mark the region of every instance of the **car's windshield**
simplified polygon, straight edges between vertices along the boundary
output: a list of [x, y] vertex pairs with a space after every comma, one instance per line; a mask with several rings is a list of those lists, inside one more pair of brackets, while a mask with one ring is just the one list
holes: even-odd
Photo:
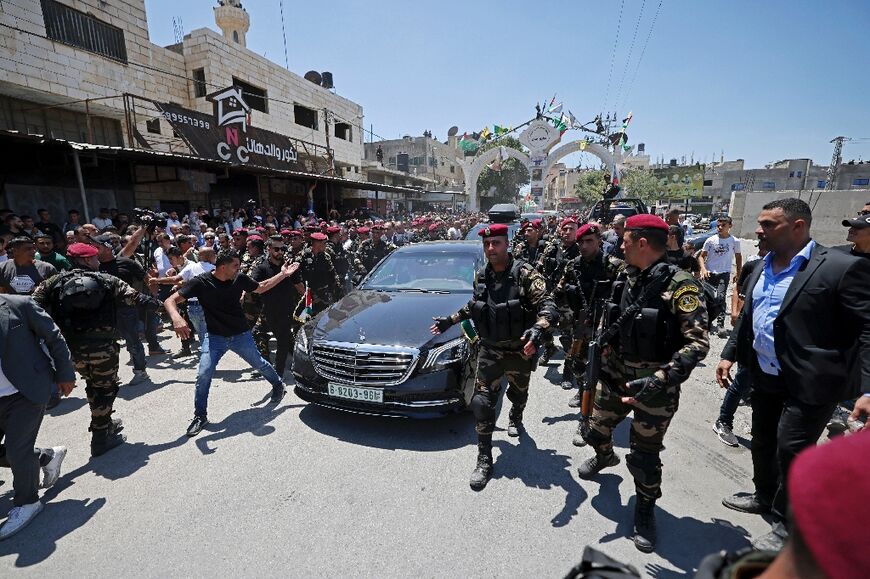
[[372, 272], [361, 286], [362, 289], [392, 291], [427, 291], [468, 292], [472, 291], [475, 274], [483, 259], [483, 255], [465, 251], [439, 251], [425, 252], [415, 251], [405, 252], [399, 251], [391, 254]]
[[[483, 229], [492, 225], [491, 223], [479, 223], [471, 228], [466, 235], [465, 239], [479, 241], [480, 239], [478, 232]], [[508, 231], [509, 240], [512, 240], [516, 233], [519, 227], [519, 223], [509, 223], [508, 226], [509, 230]]]

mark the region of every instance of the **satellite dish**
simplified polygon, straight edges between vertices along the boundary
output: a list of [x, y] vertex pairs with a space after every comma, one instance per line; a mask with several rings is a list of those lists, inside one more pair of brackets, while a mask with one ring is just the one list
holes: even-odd
[[317, 71], [311, 70], [306, 72], [304, 76], [305, 79], [315, 84], [320, 85], [322, 81], [321, 75]]
[[448, 133], [447, 133], [449, 137], [455, 136], [457, 135], [459, 130], [458, 126], [452, 126], [448, 131]]

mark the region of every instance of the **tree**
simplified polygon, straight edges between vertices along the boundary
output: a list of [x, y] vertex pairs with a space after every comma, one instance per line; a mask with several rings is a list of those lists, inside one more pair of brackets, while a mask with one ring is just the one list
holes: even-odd
[[[502, 161], [500, 171], [495, 171], [487, 167], [482, 170], [478, 179], [478, 191], [485, 194], [494, 189], [494, 195], [488, 198], [493, 203], [516, 203], [519, 195], [520, 188], [530, 182], [530, 174], [524, 165], [516, 159], [510, 157]], [[512, 148], [520, 151], [524, 150], [521, 144], [515, 137], [503, 137], [497, 140], [490, 141], [481, 146], [478, 156], [488, 150], [502, 146]]]
[[658, 181], [651, 171], [638, 168], [624, 170], [621, 176], [620, 184], [626, 196], [641, 198], [647, 205], [654, 204], [658, 199], [658, 194], [659, 188]]
[[605, 177], [606, 171], [602, 170], [589, 170], [582, 173], [575, 184], [574, 193], [577, 197], [590, 205], [603, 198], [603, 192], [605, 188]]

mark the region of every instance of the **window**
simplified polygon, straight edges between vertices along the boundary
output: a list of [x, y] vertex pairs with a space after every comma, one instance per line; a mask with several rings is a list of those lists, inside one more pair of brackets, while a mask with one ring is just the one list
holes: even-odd
[[870, 179], [866, 178], [854, 178], [852, 184], [854, 186], [865, 186], [870, 185]]
[[827, 181], [825, 180], [818, 180], [817, 183], [817, 188], [825, 188], [827, 184]]
[[455, 173], [455, 167], [456, 166], [452, 165], [450, 167], [450, 173]]
[[800, 178], [803, 176], [803, 172], [801, 171], [797, 171], [796, 174], [797, 177]]
[[792, 170], [789, 174], [789, 178], [794, 178], [795, 176], [795, 172], [793, 171]]
[[712, 186], [713, 184], [712, 178], [708, 180], [704, 180], [703, 185], [704, 186]]
[[334, 127], [334, 133], [335, 137], [348, 141], [352, 141], [352, 134], [351, 125], [344, 123], [336, 123]]
[[731, 191], [740, 191], [745, 189], [745, 184], [743, 183], [733, 183], [731, 186]]
[[266, 90], [257, 87], [233, 77], [233, 85], [241, 88], [244, 100], [251, 108], [268, 114], [268, 103]]
[[294, 115], [295, 123], [299, 125], [305, 126], [314, 130], [318, 130], [318, 116], [317, 112], [313, 110], [300, 105], [294, 105]]
[[196, 99], [197, 98], [205, 97], [207, 93], [206, 84], [206, 80], [205, 75], [204, 68], [198, 68], [193, 70], [194, 91]]
[[775, 182], [773, 181], [764, 181], [761, 186], [763, 190], [764, 189], [772, 190], [776, 188]]
[[232, 36], [233, 40], [235, 43], [239, 43], [239, 38], [238, 31], [234, 30]]
[[146, 120], [146, 128], [148, 133], [161, 134], [160, 121], [158, 117], [153, 118], [155, 119]]
[[90, 15], [71, 8], [54, 0], [42, 0], [42, 9], [47, 38], [116, 60], [127, 63], [127, 55], [123, 30], [109, 24]]

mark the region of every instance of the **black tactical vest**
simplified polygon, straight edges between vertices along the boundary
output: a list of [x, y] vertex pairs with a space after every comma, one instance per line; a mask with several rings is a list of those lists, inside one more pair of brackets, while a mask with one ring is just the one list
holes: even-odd
[[116, 306], [112, 289], [99, 273], [77, 270], [63, 274], [52, 293], [52, 312], [56, 323], [67, 341], [99, 340], [114, 338], [116, 323]]
[[670, 311], [668, 303], [662, 299], [662, 295], [679, 269], [661, 261], [652, 267], [642, 283], [637, 283], [632, 287], [618, 283], [614, 284], [614, 294], [621, 293], [613, 296], [613, 302], [619, 304], [618, 312], [625, 311], [639, 296], [645, 287], [652, 283], [657, 283], [657, 290], [648, 295], [640, 311], [621, 325], [618, 337], [620, 356], [626, 362], [667, 363], [684, 344], [684, 338], [680, 330], [678, 318]]
[[477, 276], [472, 307], [472, 317], [481, 339], [487, 342], [496, 342], [519, 341], [524, 332], [532, 326], [537, 320], [536, 312], [528, 308], [522, 287], [519, 282], [519, 271], [525, 262], [515, 259], [510, 269], [500, 284], [496, 284], [495, 273], [488, 268], [481, 269]]

